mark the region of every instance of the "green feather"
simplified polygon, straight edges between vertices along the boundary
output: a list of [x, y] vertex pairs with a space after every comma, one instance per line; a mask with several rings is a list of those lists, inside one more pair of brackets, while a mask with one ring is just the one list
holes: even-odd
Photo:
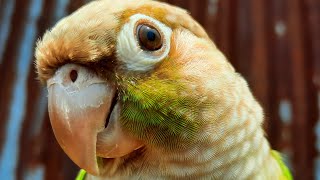
[[282, 175], [281, 180], [291, 180], [293, 179], [291, 174], [289, 170], [285, 164], [284, 163], [280, 153], [274, 150], [273, 151], [272, 149], [271, 154], [275, 160], [276, 160], [280, 167], [283, 174], [283, 177]]
[[86, 171], [82, 169], [78, 172], [78, 175], [77, 175], [75, 180], [85, 180], [86, 175]]
[[201, 119], [201, 113], [209, 104], [199, 101], [199, 97], [188, 90], [188, 85], [184, 82], [172, 80], [166, 79], [160, 79], [155, 74], [150, 77], [138, 79], [134, 78], [122, 79], [120, 94], [120, 100], [122, 107], [121, 116], [121, 120], [123, 127], [130, 131], [138, 137], [145, 139], [149, 139], [151, 144], [171, 146], [171, 148], [183, 147], [193, 140], [200, 128], [205, 123]]

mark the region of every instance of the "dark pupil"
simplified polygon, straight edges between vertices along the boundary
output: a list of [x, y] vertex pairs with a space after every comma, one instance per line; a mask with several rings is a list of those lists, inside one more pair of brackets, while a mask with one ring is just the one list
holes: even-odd
[[153, 27], [146, 25], [139, 25], [137, 28], [137, 34], [139, 42], [139, 44], [142, 49], [150, 51], [154, 51], [160, 49], [162, 46], [162, 39], [159, 32]]
[[153, 41], [155, 41], [156, 37], [155, 33], [151, 31], [150, 30], [147, 34], [147, 36], [148, 40]]

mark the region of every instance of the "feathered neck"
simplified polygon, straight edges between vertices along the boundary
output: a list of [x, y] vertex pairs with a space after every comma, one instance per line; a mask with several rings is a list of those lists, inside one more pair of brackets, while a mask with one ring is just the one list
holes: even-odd
[[162, 173], [160, 176], [174, 178], [189, 178], [227, 179], [260, 179], [258, 178], [276, 179], [281, 175], [281, 171], [277, 163], [273, 158], [270, 152], [271, 148], [264, 134], [262, 127], [263, 115], [261, 107], [253, 98], [250, 93], [250, 95], [238, 100], [237, 105], [230, 108], [226, 108], [220, 116], [219, 122], [209, 126], [205, 129], [199, 135], [198, 143], [184, 151], [168, 153], [155, 152], [148, 161], [153, 162], [152, 166], [157, 168], [150, 172], [157, 172], [157, 170]]

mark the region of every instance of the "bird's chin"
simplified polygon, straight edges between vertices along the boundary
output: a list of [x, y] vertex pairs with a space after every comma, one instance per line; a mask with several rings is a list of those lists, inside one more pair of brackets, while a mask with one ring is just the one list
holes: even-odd
[[98, 133], [97, 137], [96, 150], [97, 156], [103, 158], [117, 158], [125, 156], [134, 151], [142, 147], [143, 143], [136, 138], [132, 136], [122, 129], [120, 122], [120, 112], [121, 110], [120, 103], [114, 99], [111, 106], [110, 111], [111, 112], [108, 116], [106, 122], [105, 129]]
[[117, 173], [119, 174], [123, 174], [128, 172], [128, 171], [132, 170], [132, 164], [135, 164], [135, 162], [139, 162], [143, 157], [145, 149], [144, 146], [141, 147], [123, 156], [115, 158], [111, 158], [97, 157], [98, 166], [99, 170], [99, 176], [112, 176]]
[[[97, 157], [97, 161], [100, 175], [107, 175], [111, 173], [116, 173], [109, 170], [118, 171], [113, 167], [121, 167], [121, 169], [125, 169], [125, 164], [131, 164], [128, 161], [132, 162], [140, 158], [143, 153], [144, 146], [142, 142], [135, 138], [129, 135], [124, 131], [122, 129], [120, 125], [120, 112], [121, 110], [120, 103], [118, 103], [116, 96], [112, 102], [109, 113], [108, 117], [106, 119], [105, 129], [99, 133], [98, 132], [97, 139], [97, 145], [96, 149]], [[124, 161], [119, 161], [120, 158]]]

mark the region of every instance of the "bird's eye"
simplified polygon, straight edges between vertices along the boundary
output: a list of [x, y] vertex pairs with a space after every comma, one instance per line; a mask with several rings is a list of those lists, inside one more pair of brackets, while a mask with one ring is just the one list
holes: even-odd
[[172, 29], [158, 20], [143, 14], [135, 14], [130, 17], [128, 22], [124, 24], [119, 33], [117, 40], [116, 46], [118, 59], [123, 62], [123, 67], [129, 70], [134, 71], [148, 71], [155, 67], [158, 63], [167, 58], [171, 48], [170, 44], [171, 44]]
[[160, 49], [162, 47], [163, 41], [162, 43], [162, 38], [158, 30], [155, 28], [149, 25], [142, 24], [137, 26], [137, 36], [139, 43], [140, 47], [145, 50], [151, 51], [155, 51]]

